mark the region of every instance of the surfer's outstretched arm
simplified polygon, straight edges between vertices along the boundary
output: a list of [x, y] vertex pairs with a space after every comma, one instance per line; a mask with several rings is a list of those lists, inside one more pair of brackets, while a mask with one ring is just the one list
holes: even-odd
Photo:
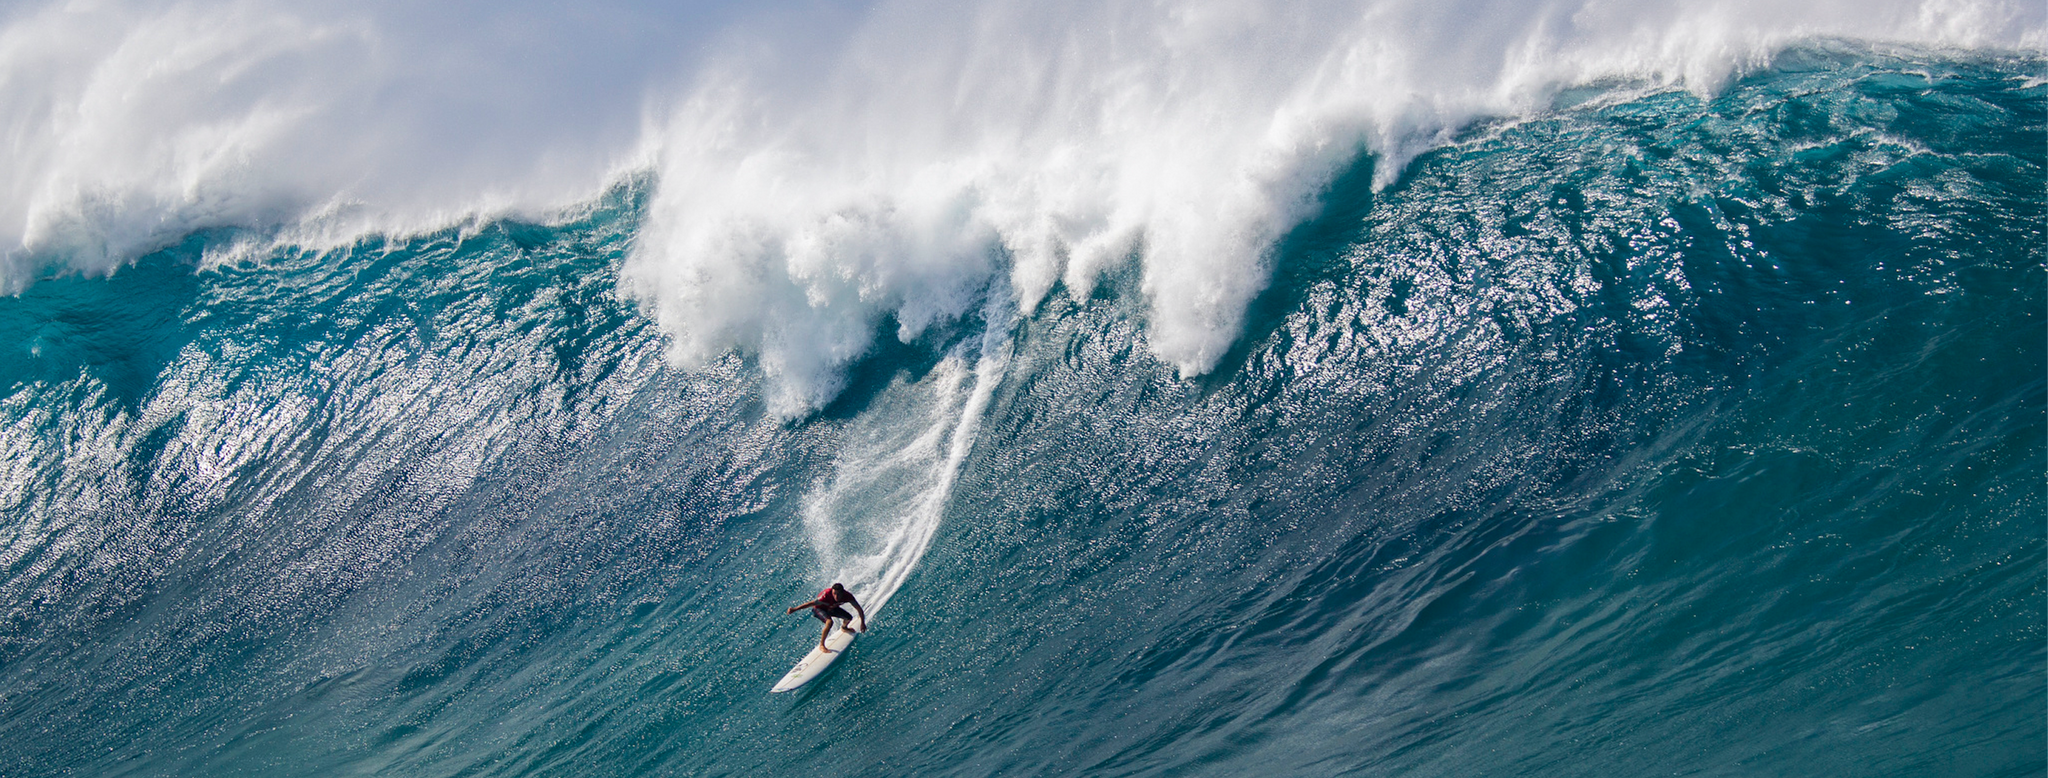
[[849, 603], [858, 615], [860, 620], [860, 626], [859, 631], [863, 633], [867, 630], [867, 623], [868, 619], [861, 605], [857, 601], [853, 601]]
[[819, 600], [815, 599], [796, 605], [786, 609], [786, 614], [792, 614], [798, 610], [812, 607], [819, 604]]

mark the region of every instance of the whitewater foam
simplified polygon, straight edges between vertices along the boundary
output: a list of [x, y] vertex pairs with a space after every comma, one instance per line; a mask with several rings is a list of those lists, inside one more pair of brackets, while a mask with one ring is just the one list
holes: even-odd
[[968, 7], [908, 1], [880, 7], [849, 34], [850, 43], [812, 60], [749, 49], [707, 74], [653, 140], [660, 190], [626, 276], [675, 341], [672, 354], [688, 365], [737, 348], [760, 356], [780, 412], [800, 414], [837, 394], [842, 369], [866, 351], [877, 324], [893, 315], [904, 340], [968, 310], [977, 289], [1001, 275], [1028, 311], [1059, 282], [1084, 296], [1107, 269], [1135, 254], [1141, 265], [1151, 350], [1186, 374], [1207, 372], [1236, 339], [1247, 303], [1264, 288], [1277, 237], [1314, 211], [1318, 193], [1338, 168], [1366, 151], [1376, 154], [1380, 185], [1473, 117], [1535, 112], [1561, 87], [1611, 78], [1709, 93], [1791, 42], [1833, 36], [1940, 44], [2040, 47], [2042, 10], [2010, 3], [1759, 3], [1533, 6], [1518, 3], [1330, 2], [1264, 9], [1239, 3], [984, 3]]
[[0, 180], [0, 288], [16, 290], [54, 270], [103, 273], [202, 228], [286, 229], [277, 238], [302, 245], [337, 245], [371, 233], [411, 235], [491, 214], [542, 214], [583, 201], [643, 164], [632, 158], [645, 96], [688, 73], [681, 63], [695, 36], [684, 22], [624, 6], [591, 17], [542, 4], [493, 5], [494, 18], [479, 18], [471, 10], [393, 3], [229, 1], [220, 3], [52, 2], [14, 8], [0, 23], [0, 142], [10, 153]]
[[224, 3], [48, 3], [20, 8], [0, 24], [0, 138], [12, 152], [0, 191], [0, 287], [15, 290], [52, 269], [103, 273], [195, 230], [232, 226], [298, 245], [340, 243], [370, 232], [403, 234], [508, 213], [543, 218], [629, 176], [650, 175], [658, 187], [622, 284], [671, 336], [670, 358], [691, 366], [737, 349], [758, 359], [775, 413], [800, 416], [837, 396], [845, 367], [868, 352], [884, 321], [904, 340], [966, 315], [999, 278], [1026, 312], [1058, 286], [1085, 296], [1110, 268], [1138, 263], [1151, 350], [1187, 375], [1209, 371], [1238, 335], [1247, 303], [1265, 287], [1275, 240], [1311, 213], [1335, 170], [1371, 152], [1380, 185], [1474, 117], [1540, 112], [1560, 87], [1612, 80], [1709, 92], [1796, 42], [1830, 38], [2039, 52], [2048, 42], [2048, 9], [2017, 0], [1780, 3], [1750, 0], [1704, 3], [1320, 2], [1265, 6], [1234, 2], [887, 2], [797, 14], [707, 3], [679, 11], [626, 4], [422, 9], [405, 4], [245, 1]]

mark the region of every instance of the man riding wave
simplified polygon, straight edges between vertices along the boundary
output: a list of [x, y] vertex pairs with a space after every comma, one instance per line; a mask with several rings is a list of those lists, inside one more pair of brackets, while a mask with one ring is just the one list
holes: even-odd
[[840, 605], [851, 605], [859, 615], [860, 623], [859, 632], [866, 632], [866, 616], [863, 608], [849, 591], [841, 583], [835, 582], [812, 600], [786, 609], [786, 614], [792, 614], [800, 609], [808, 608], [812, 610], [812, 615], [825, 624], [820, 636], [819, 649], [826, 653], [835, 653], [825, 646], [825, 641], [831, 631], [834, 617], [843, 621], [842, 629], [853, 630], [853, 616], [845, 611]]

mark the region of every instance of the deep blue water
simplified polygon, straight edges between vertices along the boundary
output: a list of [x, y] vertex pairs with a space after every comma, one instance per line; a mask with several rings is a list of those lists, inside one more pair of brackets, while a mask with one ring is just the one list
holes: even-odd
[[[617, 289], [653, 180], [625, 181], [580, 216], [556, 224], [490, 223], [327, 250], [235, 252], [235, 230], [201, 232], [106, 277], [50, 277], [0, 305], [0, 775], [2033, 775], [2048, 771], [2048, 91], [2038, 59], [1947, 59], [1825, 47], [1788, 53], [1711, 97], [1624, 84], [1569, 90], [1547, 113], [1475, 125], [1373, 189], [1379, 159], [1365, 154], [1327, 188], [1319, 215], [1288, 233], [1236, 347], [1213, 373], [1185, 379], [1151, 355], [1135, 268], [1081, 297], [1060, 289], [1033, 311], [990, 311], [869, 352], [830, 406], [793, 421], [766, 412], [759, 367], [744, 353], [689, 371], [663, 361], [663, 333]], [[781, 612], [906, 529], [933, 533], [901, 566], [873, 630], [819, 681], [791, 696], [765, 693], [816, 636], [814, 622]]]

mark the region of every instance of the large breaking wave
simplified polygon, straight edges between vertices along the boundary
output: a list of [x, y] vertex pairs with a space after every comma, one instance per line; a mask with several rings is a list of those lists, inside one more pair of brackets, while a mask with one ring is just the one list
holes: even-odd
[[[14, 161], [0, 190], [0, 454], [0, 774], [812, 774], [834, 763], [861, 774], [1242, 774], [2035, 773], [2042, 768], [2044, 355], [2044, 10], [1999, 2], [1810, 4], [1184, 3], [483, 8], [253, 3], [32, 3], [0, 13], [0, 124]], [[879, 611], [875, 632], [795, 700], [762, 693], [815, 636], [781, 609], [836, 578]]]

